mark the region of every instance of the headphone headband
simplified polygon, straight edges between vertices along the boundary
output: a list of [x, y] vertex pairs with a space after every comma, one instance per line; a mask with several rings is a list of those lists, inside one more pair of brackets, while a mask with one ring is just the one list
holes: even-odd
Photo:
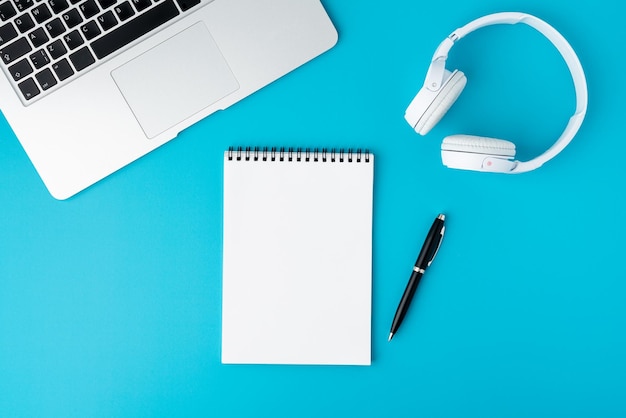
[[503, 12], [487, 15], [476, 19], [451, 33], [439, 46], [436, 50], [426, 77], [425, 88], [432, 91], [438, 91], [442, 86], [445, 75], [445, 64], [450, 50], [456, 42], [475, 30], [488, 26], [503, 24], [514, 24], [523, 23], [535, 29], [546, 37], [557, 49], [565, 61], [573, 79], [576, 98], [576, 109], [574, 114], [570, 119], [565, 129], [558, 139], [546, 152], [527, 162], [515, 161], [515, 166], [509, 173], [518, 173], [530, 171], [539, 167], [562, 151], [571, 141], [582, 124], [587, 108], [588, 95], [586, 79], [582, 66], [575, 52], [568, 42], [559, 32], [546, 22], [532, 15], [516, 12]]

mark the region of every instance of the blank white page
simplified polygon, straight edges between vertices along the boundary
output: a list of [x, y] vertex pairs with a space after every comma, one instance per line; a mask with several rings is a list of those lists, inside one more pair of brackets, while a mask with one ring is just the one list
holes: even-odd
[[222, 311], [222, 363], [370, 365], [371, 361], [372, 216], [374, 159], [372, 154], [363, 154], [360, 162], [348, 162], [346, 153], [343, 162], [326, 160], [308, 161], [288, 161], [287, 154], [284, 161], [272, 161], [237, 159], [226, 151], [224, 161], [223, 284]]

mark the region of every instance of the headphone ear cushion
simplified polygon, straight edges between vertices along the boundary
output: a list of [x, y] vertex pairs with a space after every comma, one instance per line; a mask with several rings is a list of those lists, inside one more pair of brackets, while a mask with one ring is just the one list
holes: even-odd
[[456, 70], [427, 109], [416, 125], [415, 130], [421, 135], [425, 135], [438, 123], [458, 98], [463, 90], [467, 82], [466, 77], [463, 72]]
[[441, 147], [441, 151], [450, 151], [459, 152], [500, 156], [510, 158], [515, 157], [515, 144], [509, 141], [498, 139], [485, 137], [466, 135], [454, 135], [444, 138]]

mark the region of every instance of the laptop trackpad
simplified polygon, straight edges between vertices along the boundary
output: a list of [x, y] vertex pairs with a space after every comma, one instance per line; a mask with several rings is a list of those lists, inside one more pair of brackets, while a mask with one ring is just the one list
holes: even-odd
[[219, 100], [240, 87], [238, 83], [205, 25], [200, 22], [177, 34], [120, 67], [112, 71], [112, 76], [124, 97], [148, 138], [152, 138]]

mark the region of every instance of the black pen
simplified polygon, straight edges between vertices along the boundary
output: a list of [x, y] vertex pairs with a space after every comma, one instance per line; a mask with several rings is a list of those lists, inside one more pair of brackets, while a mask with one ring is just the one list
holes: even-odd
[[397, 331], [408, 310], [410, 304], [420, 280], [424, 273], [426, 268], [431, 264], [439, 248], [444, 234], [445, 228], [444, 223], [445, 219], [445, 215], [439, 214], [432, 225], [425, 240], [415, 264], [408, 283], [397, 309], [392, 323], [388, 341], [391, 341], [392, 337]]

